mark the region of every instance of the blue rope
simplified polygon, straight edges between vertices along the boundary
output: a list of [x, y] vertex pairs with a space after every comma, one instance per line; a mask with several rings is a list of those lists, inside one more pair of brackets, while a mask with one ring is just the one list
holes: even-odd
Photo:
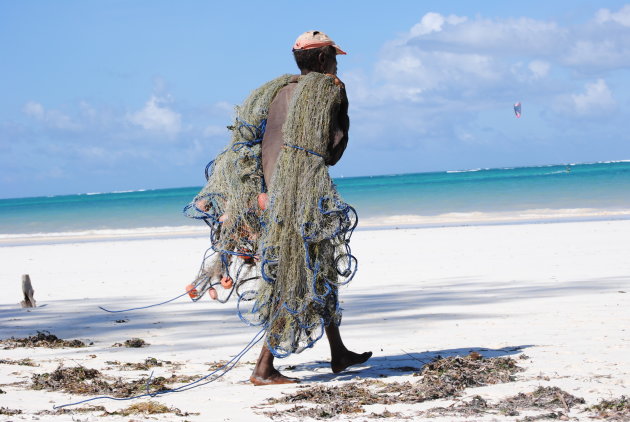
[[146, 390], [147, 394], [151, 394], [150, 391], [150, 384], [153, 377], [154, 371], [153, 369], [150, 375], [147, 380], [146, 385]]
[[[237, 129], [243, 138], [248, 140], [244, 141], [235, 142], [231, 147], [234, 152], [238, 152], [244, 147], [248, 147], [250, 148], [255, 145], [261, 143], [266, 129], [266, 124], [267, 120], [264, 118], [258, 126], [253, 125], [246, 122], [237, 118], [237, 122], [239, 122]], [[250, 137], [249, 139], [243, 132], [243, 128], [248, 130]]]
[[[98, 396], [76, 402], [61, 405], [57, 406], [53, 406], [53, 409], [58, 409], [66, 407], [78, 405], [96, 400], [105, 399], [116, 401], [127, 401], [145, 397], [155, 397], [171, 393], [187, 391], [215, 381], [220, 378], [228, 372], [239, 362], [241, 358], [259, 342], [263, 339], [265, 329], [263, 327], [242, 350], [224, 365], [208, 374], [194, 381], [173, 389], [163, 390], [152, 393], [148, 391], [148, 387], [149, 383], [147, 383], [147, 393], [134, 396], [126, 397], [122, 398], [110, 396]], [[208, 381], [201, 383], [203, 381], [220, 372], [222, 373]]]
[[[254, 290], [248, 290], [239, 296], [237, 303], [237, 314], [244, 323], [249, 326], [263, 326], [266, 331], [267, 327], [266, 322], [268, 321], [263, 320], [258, 323], [252, 322], [245, 317], [241, 308], [241, 302], [246, 301], [251, 301], [255, 299], [257, 292]], [[253, 304], [252, 310], [248, 312], [255, 315], [263, 305], [259, 305], [257, 300]], [[245, 298], [246, 294], [251, 294], [251, 298]]]
[[188, 294], [191, 291], [195, 289], [193, 288], [171, 299], [158, 303], [150, 305], [132, 308], [121, 310], [110, 310], [100, 306], [97, 307], [104, 311], [110, 313], [117, 313], [128, 312], [137, 310], [146, 309], [158, 306], [172, 302]]
[[211, 160], [206, 166], [204, 172], [204, 176], [205, 174], [206, 181], [208, 181], [212, 173], [211, 168], [213, 165], [215, 161], [216, 160]]
[[304, 151], [313, 155], [317, 156], [321, 158], [324, 158], [324, 156], [318, 153], [296, 145], [285, 143], [284, 146], [290, 147], [295, 149]]

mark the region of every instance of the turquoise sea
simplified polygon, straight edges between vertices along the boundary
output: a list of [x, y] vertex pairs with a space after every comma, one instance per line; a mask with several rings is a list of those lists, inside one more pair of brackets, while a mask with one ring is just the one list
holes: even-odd
[[[357, 209], [361, 222], [369, 226], [392, 225], [390, 217], [399, 216], [396, 224], [407, 222], [412, 225], [435, 224], [445, 221], [447, 225], [468, 224], [473, 216], [488, 216], [484, 221], [492, 221], [494, 216], [512, 216], [513, 221], [525, 220], [527, 215], [543, 216], [545, 221], [569, 218], [574, 220], [600, 218], [630, 218], [630, 162], [599, 163], [453, 171], [362, 177], [340, 178], [335, 180], [345, 200]], [[94, 193], [34, 198], [0, 199], [0, 237], [13, 237], [18, 234], [58, 233], [184, 226], [203, 226], [203, 222], [183, 217], [182, 210], [201, 187], [184, 188], [105, 193]]]

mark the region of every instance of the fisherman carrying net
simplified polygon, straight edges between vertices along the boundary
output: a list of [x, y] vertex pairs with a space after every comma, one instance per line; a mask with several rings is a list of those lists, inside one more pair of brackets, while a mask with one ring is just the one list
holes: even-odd
[[264, 327], [265, 333], [264, 344], [250, 380], [255, 385], [294, 383], [296, 379], [283, 376], [273, 365], [274, 357], [285, 357], [310, 347], [325, 334], [330, 344], [332, 372], [338, 373], [350, 366], [366, 362], [371, 356], [371, 352], [357, 354], [346, 349], [340, 334], [341, 310], [338, 299], [338, 287], [351, 281], [357, 269], [357, 260], [351, 253], [349, 241], [357, 222], [356, 211], [342, 199], [328, 173], [328, 166], [333, 165], [341, 158], [348, 141], [348, 103], [344, 85], [336, 76], [338, 54], [346, 54], [325, 34], [319, 31], [307, 31], [296, 40], [292, 50], [301, 75], [284, 75], [265, 84], [253, 92], [237, 110], [230, 144], [206, 169], [207, 184], [185, 210], [188, 216], [204, 220], [211, 229], [211, 247], [205, 257], [196, 281], [187, 288], [194, 301], [207, 292], [211, 298], [224, 303], [232, 297], [237, 298], [239, 317], [249, 324]]

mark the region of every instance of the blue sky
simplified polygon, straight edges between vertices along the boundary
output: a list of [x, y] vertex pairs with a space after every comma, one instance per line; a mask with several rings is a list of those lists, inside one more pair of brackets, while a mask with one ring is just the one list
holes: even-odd
[[[349, 55], [339, 57], [339, 75], [348, 87], [351, 120], [350, 143], [342, 161], [330, 171], [335, 177], [445, 170], [630, 159], [630, 42], [630, 1], [408, 1], [374, 2], [356, 1], [304, 3], [291, 2], [129, 1], [0, 1], [0, 198], [203, 185], [203, 167], [228, 141], [233, 109], [254, 88], [279, 74], [296, 72], [290, 49], [296, 37], [306, 30], [319, 29], [329, 34]], [[522, 101], [523, 118], [514, 118], [512, 104]]]

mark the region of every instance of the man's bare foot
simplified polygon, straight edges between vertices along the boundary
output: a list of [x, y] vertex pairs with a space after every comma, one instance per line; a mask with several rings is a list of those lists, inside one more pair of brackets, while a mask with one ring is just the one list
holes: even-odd
[[268, 376], [263, 378], [263, 377], [258, 375], [252, 374], [250, 377], [250, 382], [256, 386], [267, 385], [284, 384], [299, 383], [299, 379], [287, 377], [283, 375], [277, 370], [273, 369], [272, 373]]
[[339, 359], [331, 359], [331, 368], [333, 373], [337, 373], [341, 372], [351, 366], [363, 363], [367, 361], [372, 355], [372, 352], [365, 352], [361, 354], [358, 354], [350, 351], [346, 351]]

